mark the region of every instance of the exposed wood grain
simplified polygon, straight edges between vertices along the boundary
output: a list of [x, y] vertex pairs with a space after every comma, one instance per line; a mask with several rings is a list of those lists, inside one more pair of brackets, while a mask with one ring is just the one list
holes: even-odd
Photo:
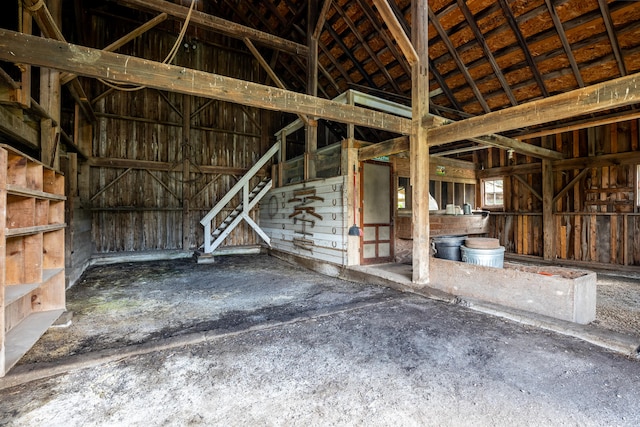
[[[269, 47], [296, 55], [306, 57], [308, 48], [304, 45], [293, 42], [274, 35], [251, 28], [195, 10], [192, 13], [190, 23], [204, 29], [212, 30], [239, 39], [246, 37], [254, 41]], [[189, 12], [189, 8], [168, 1], [158, 0], [118, 0], [119, 3], [130, 7], [146, 9], [166, 13], [173, 17], [181, 20], [185, 20]]]
[[403, 28], [400, 22], [393, 11], [387, 0], [373, 0], [373, 2], [384, 21], [387, 25], [390, 31], [410, 65], [416, 64], [419, 60], [419, 54]]
[[429, 137], [430, 145], [438, 145], [462, 140], [492, 133], [496, 133], [573, 117], [586, 114], [595, 113], [614, 108], [630, 105], [638, 102], [640, 98], [640, 74], [633, 74], [628, 76], [589, 86], [539, 100], [474, 117], [443, 126], [433, 128], [429, 130]]
[[91, 77], [106, 78], [117, 82], [148, 86], [148, 87], [232, 102], [260, 108], [305, 114], [356, 125], [385, 130], [401, 134], [409, 134], [411, 130], [410, 121], [404, 118], [359, 107], [346, 105], [307, 95], [288, 91], [224, 76], [112, 53], [22, 34], [3, 29], [0, 33], [0, 59], [21, 62], [68, 71]]
[[[414, 0], [412, 4], [412, 45], [415, 49], [416, 55], [416, 61], [410, 59], [412, 70], [412, 127], [410, 153], [412, 175], [411, 179], [413, 203], [413, 267], [412, 282], [419, 285], [427, 284], [429, 280], [429, 263], [430, 251], [429, 232], [430, 228], [429, 213], [429, 179], [427, 175], [420, 172], [429, 170], [429, 151], [427, 126], [431, 123], [429, 116], [429, 73], [428, 64], [429, 60], [428, 51], [428, 0]], [[376, 1], [389, 11], [390, 13], [391, 9], [386, 1]]]

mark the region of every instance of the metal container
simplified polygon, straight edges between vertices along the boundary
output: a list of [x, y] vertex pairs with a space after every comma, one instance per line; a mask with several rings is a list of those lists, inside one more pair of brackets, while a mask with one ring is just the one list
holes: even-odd
[[502, 246], [496, 249], [483, 249], [469, 248], [463, 245], [460, 246], [461, 257], [461, 261], [471, 264], [490, 267], [503, 268], [505, 248]]
[[457, 261], [461, 261], [461, 255], [460, 248], [462, 244], [467, 238], [467, 236], [441, 236], [433, 238], [433, 247], [435, 251], [435, 257], [437, 258]]

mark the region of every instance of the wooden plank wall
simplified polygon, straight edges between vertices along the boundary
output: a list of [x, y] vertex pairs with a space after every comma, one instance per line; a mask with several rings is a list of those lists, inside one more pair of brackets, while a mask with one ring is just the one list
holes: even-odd
[[[184, 146], [183, 124], [184, 100], [182, 95], [148, 89], [133, 91], [114, 91], [97, 81], [85, 82], [91, 85], [91, 92], [98, 121], [94, 139], [90, 177], [89, 204], [92, 211], [92, 232], [97, 252], [157, 250], [164, 249], [193, 249], [203, 243], [203, 230], [199, 221], [242, 175], [242, 170], [250, 168], [274, 141], [269, 141], [271, 119], [269, 113], [235, 104], [192, 97], [189, 144]], [[235, 50], [232, 41], [220, 36], [216, 45], [201, 43], [188, 32], [189, 48], [182, 47], [173, 63], [252, 81], [265, 80], [257, 64], [248, 53]], [[167, 54], [176, 39], [154, 29], [122, 48], [123, 53], [159, 60]], [[115, 27], [102, 19], [94, 17], [95, 46], [105, 45], [131, 29]], [[259, 243], [259, 237], [243, 222], [227, 239], [223, 245], [245, 245]], [[183, 248], [183, 190], [188, 196], [188, 212], [189, 248]], [[184, 160], [187, 155], [189, 174], [183, 174]], [[261, 177], [256, 177], [252, 183], [257, 184]]]
[[[581, 261], [591, 263], [622, 265], [640, 265], [640, 216], [637, 205], [638, 189], [636, 181], [637, 167], [640, 163], [638, 122], [634, 120], [538, 138], [529, 142], [563, 152], [568, 159], [553, 162], [555, 196], [559, 195], [553, 205], [554, 219], [555, 252], [557, 259]], [[503, 150], [489, 149], [478, 155], [481, 161], [491, 169], [479, 171], [479, 178], [503, 176], [505, 181], [505, 202], [504, 211], [491, 213], [490, 235], [499, 239], [508, 252], [525, 255], [542, 256], [542, 205], [539, 197], [542, 193], [539, 161], [516, 154], [510, 160]]]
[[[272, 189], [263, 200], [260, 211], [260, 225], [267, 235], [272, 239], [271, 244], [273, 248], [285, 252], [342, 265], [346, 265], [347, 247], [347, 231], [350, 226], [347, 222], [346, 204], [347, 190], [345, 185], [346, 175], [331, 178], [316, 180]], [[295, 215], [295, 206], [302, 203], [313, 208], [313, 212], [322, 218], [307, 213]], [[304, 193], [315, 195], [323, 200], [312, 199], [304, 201]]]

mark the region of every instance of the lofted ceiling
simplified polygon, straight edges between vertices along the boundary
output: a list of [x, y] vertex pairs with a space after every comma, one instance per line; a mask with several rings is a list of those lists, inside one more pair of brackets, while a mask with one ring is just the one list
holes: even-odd
[[[635, 73], [640, 72], [640, 2], [629, 0], [429, 0], [429, 40], [431, 108], [433, 113], [456, 120], [488, 113]], [[273, 35], [300, 45], [308, 45], [308, 36], [320, 20], [318, 43], [318, 96], [331, 99], [351, 88], [409, 105], [411, 93], [410, 67], [398, 44], [371, 0], [196, 0], [194, 10]], [[85, 24], [87, 15], [95, 13], [140, 24], [154, 17], [168, 2], [188, 9], [192, 0], [110, 0], [64, 0], [64, 9], [75, 13], [65, 15], [68, 40], [91, 47], [91, 37]], [[307, 59], [305, 55], [256, 43], [256, 47], [288, 89], [306, 93], [308, 81]], [[387, 0], [406, 34], [410, 35], [411, 0]], [[177, 33], [180, 29], [180, 18], [172, 15], [173, 21], [158, 28]], [[187, 34], [204, 41], [211, 32], [190, 27]], [[631, 112], [631, 107], [603, 113], [623, 117]], [[509, 132], [509, 136], [528, 134], [539, 129], [521, 129]], [[241, 40], [234, 40], [236, 49], [249, 50]], [[572, 120], [594, 119], [590, 116]]]

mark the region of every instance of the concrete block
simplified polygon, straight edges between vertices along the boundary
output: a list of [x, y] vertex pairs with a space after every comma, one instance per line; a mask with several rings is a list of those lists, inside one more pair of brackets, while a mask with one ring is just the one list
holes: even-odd
[[444, 291], [463, 298], [467, 297], [581, 324], [587, 324], [596, 319], [596, 273], [584, 270], [545, 266], [527, 266], [506, 262], [503, 269], [475, 265], [459, 262], [430, 258], [430, 287]]

